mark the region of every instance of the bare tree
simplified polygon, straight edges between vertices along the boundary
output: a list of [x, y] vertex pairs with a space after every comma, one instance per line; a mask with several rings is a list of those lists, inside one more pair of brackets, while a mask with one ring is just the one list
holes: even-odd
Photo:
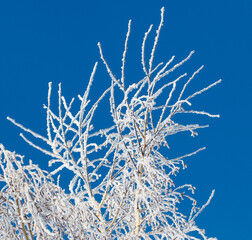
[[[125, 68], [127, 48], [131, 29], [131, 21], [129, 21], [122, 60], [121, 77], [117, 79], [105, 59], [100, 43], [98, 43], [101, 58], [111, 79], [111, 85], [94, 104], [90, 104], [89, 94], [97, 67], [95, 63], [87, 88], [83, 96], [79, 96], [79, 111], [74, 113], [72, 109], [74, 98], [68, 104], [63, 96], [60, 83], [58, 93], [58, 113], [53, 112], [51, 108], [51, 83], [49, 83], [48, 102], [45, 107], [47, 114], [47, 137], [42, 136], [25, 127], [8, 117], [10, 121], [37, 139], [35, 142], [27, 139], [24, 135], [20, 134], [22, 138], [32, 146], [41, 151], [50, 157], [49, 167], [56, 163], [56, 167], [50, 172], [44, 171], [30, 161], [28, 165], [23, 164], [23, 157], [13, 152], [8, 151], [0, 144], [0, 180], [3, 184], [0, 193], [0, 235], [2, 239], [119, 239], [170, 239], [174, 240], [191, 239], [216, 239], [206, 237], [204, 230], [199, 228], [195, 223], [195, 219], [209, 203], [214, 194], [214, 190], [204, 206], [197, 207], [197, 201], [191, 196], [195, 188], [189, 184], [176, 186], [173, 179], [180, 169], [186, 167], [184, 159], [193, 155], [205, 148], [201, 148], [191, 153], [173, 158], [164, 155], [165, 149], [169, 148], [167, 137], [176, 133], [189, 131], [193, 137], [197, 134], [196, 129], [208, 127], [197, 124], [182, 124], [174, 121], [174, 116], [178, 114], [185, 117], [187, 113], [203, 115], [210, 117], [220, 117], [206, 112], [191, 109], [191, 99], [218, 84], [220, 80], [186, 97], [185, 91], [189, 83], [196, 77], [203, 67], [198, 68], [190, 77], [184, 74], [171, 81], [167, 81], [167, 76], [181, 66], [190, 59], [194, 52], [190, 52], [188, 56], [181, 61], [174, 63], [174, 55], [165, 63], [160, 63], [154, 66], [154, 58], [163, 22], [164, 8], [161, 8], [161, 20], [157, 30], [150, 56], [147, 62], [145, 55], [145, 45], [152, 27], [152, 24], [143, 37], [141, 60], [144, 77], [129, 86], [125, 82]], [[112, 117], [111, 126], [105, 129], [95, 129], [93, 125], [93, 118], [98, 105], [106, 95], [109, 95], [110, 114]], [[61, 185], [60, 175], [64, 167], [74, 175], [69, 183], [67, 193]], [[187, 215], [179, 210], [178, 204], [183, 203], [186, 198], [191, 202], [191, 212]], [[47, 144], [47, 148], [37, 144], [37, 140], [42, 141], [42, 145]]]

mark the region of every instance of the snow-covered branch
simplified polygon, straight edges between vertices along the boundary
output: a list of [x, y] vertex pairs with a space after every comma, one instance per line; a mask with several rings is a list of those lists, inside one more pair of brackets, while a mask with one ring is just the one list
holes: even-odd
[[[52, 83], [49, 84], [46, 112], [46, 137], [38, 134], [9, 117], [7, 118], [31, 137], [21, 135], [27, 143], [49, 156], [49, 167], [55, 167], [50, 172], [44, 171], [30, 161], [29, 164], [24, 164], [23, 157], [0, 146], [0, 181], [2, 185], [0, 196], [0, 235], [2, 239], [61, 239], [65, 238], [72, 239], [170, 239], [174, 240], [191, 239], [208, 239], [204, 231], [195, 224], [196, 218], [213, 199], [214, 190], [204, 206], [199, 208], [193, 196], [195, 188], [189, 184], [177, 186], [173, 180], [180, 170], [186, 168], [185, 158], [190, 157], [205, 148], [201, 148], [185, 155], [172, 158], [166, 155], [170, 140], [169, 136], [182, 132], [188, 132], [195, 137], [198, 130], [207, 126], [194, 123], [190, 124], [183, 124], [176, 121], [175, 116], [187, 118], [186, 113], [216, 117], [220, 116], [200, 110], [191, 109], [191, 99], [218, 84], [220, 80], [202, 89], [187, 95], [185, 90], [193, 79], [198, 77], [203, 65], [188, 78], [186, 73], [178, 76], [173, 80], [169, 80], [168, 75], [179, 68], [192, 57], [194, 50], [183, 59], [174, 64], [175, 56], [171, 57], [166, 64], [156, 62], [156, 52], [164, 19], [164, 8], [161, 8], [161, 20], [156, 32], [149, 58], [146, 58], [146, 45], [152, 26], [148, 29], [143, 38], [140, 60], [143, 70], [143, 77], [132, 84], [128, 84], [125, 74], [127, 62], [126, 60], [131, 30], [131, 21], [129, 22], [122, 56], [121, 79], [116, 78], [103, 52], [100, 42], [98, 45], [101, 59], [105, 66], [111, 81], [111, 86], [103, 92], [97, 100], [89, 97], [98, 64], [94, 65], [86, 90], [82, 96], [78, 96], [80, 108], [75, 113], [73, 106], [76, 102], [74, 98], [68, 103], [63, 95], [60, 83], [58, 90], [58, 104], [56, 112], [52, 110]], [[101, 101], [105, 101], [105, 96], [109, 95], [110, 115], [112, 124], [103, 129], [96, 129], [92, 122]], [[61, 180], [64, 168], [71, 172], [73, 177], [68, 184], [68, 189], [64, 189]], [[192, 207], [189, 216], [179, 210], [178, 206], [189, 199]]]

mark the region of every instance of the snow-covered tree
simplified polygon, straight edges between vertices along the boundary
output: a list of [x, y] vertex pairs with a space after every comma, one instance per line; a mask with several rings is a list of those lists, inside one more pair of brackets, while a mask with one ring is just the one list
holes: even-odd
[[[192, 136], [197, 135], [196, 129], [208, 127], [197, 124], [181, 124], [174, 120], [175, 114], [186, 119], [186, 113], [218, 117], [207, 112], [191, 109], [191, 99], [218, 84], [220, 80], [189, 95], [185, 95], [186, 88], [201, 70], [203, 66], [198, 69], [190, 76], [183, 74], [172, 80], [167, 80], [168, 75], [182, 66], [193, 55], [194, 51], [182, 60], [175, 63], [175, 56], [171, 57], [166, 63], [160, 63], [154, 66], [154, 58], [163, 22], [164, 11], [162, 7], [160, 24], [157, 29], [150, 56], [147, 60], [145, 54], [146, 42], [152, 27], [152, 25], [144, 35], [141, 51], [141, 61], [143, 72], [143, 78], [130, 85], [125, 82], [125, 70], [127, 47], [131, 29], [131, 20], [129, 22], [122, 59], [121, 78], [116, 78], [104, 56], [100, 43], [98, 43], [101, 58], [111, 79], [111, 84], [94, 103], [90, 105], [89, 94], [97, 67], [95, 63], [87, 88], [82, 96], [78, 96], [79, 109], [76, 113], [72, 109], [74, 98], [68, 104], [63, 96], [60, 83], [58, 91], [58, 109], [57, 113], [51, 109], [51, 84], [49, 82], [48, 101], [46, 106], [47, 136], [42, 136], [27, 128], [8, 117], [10, 121], [35, 138], [35, 142], [20, 133], [21, 137], [32, 146], [49, 156], [49, 166], [56, 166], [49, 173], [31, 162], [24, 164], [23, 157], [0, 146], [0, 179], [1, 183], [0, 202], [0, 233], [1, 239], [118, 239], [170, 239], [174, 240], [191, 239], [214, 239], [206, 237], [205, 232], [196, 225], [195, 220], [213, 197], [214, 190], [204, 206], [199, 207], [193, 197], [194, 187], [189, 184], [178, 186], [174, 183], [174, 178], [180, 170], [186, 167], [184, 160], [205, 148], [201, 148], [187, 155], [170, 158], [165, 149], [169, 148], [168, 136], [188, 130]], [[93, 123], [93, 118], [100, 102], [106, 100], [105, 96], [109, 96], [110, 112], [105, 113], [112, 118], [111, 125], [104, 129], [96, 129]], [[62, 172], [64, 168], [73, 173], [67, 189], [62, 186]], [[188, 214], [181, 212], [179, 206], [189, 199], [191, 203], [191, 209]], [[39, 146], [38, 141], [43, 142]]]

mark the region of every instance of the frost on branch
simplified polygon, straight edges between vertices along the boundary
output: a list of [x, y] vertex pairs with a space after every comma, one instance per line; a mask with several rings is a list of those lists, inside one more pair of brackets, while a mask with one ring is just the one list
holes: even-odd
[[[182, 117], [186, 117], [186, 113], [205, 115], [209, 117], [219, 117], [208, 112], [192, 109], [191, 99], [218, 84], [220, 80], [187, 96], [185, 90], [192, 80], [197, 77], [203, 66], [198, 69], [189, 77], [185, 73], [170, 81], [166, 77], [191, 58], [194, 52], [190, 52], [188, 56], [176, 63], [174, 55], [167, 63], [161, 63], [154, 66], [154, 58], [163, 22], [164, 9], [161, 8], [161, 20], [158, 27], [149, 59], [146, 62], [145, 47], [152, 25], [144, 35], [142, 46], [141, 62], [144, 76], [131, 85], [127, 85], [125, 79], [126, 56], [131, 28], [131, 21], [129, 22], [122, 60], [121, 75], [120, 79], [116, 78], [104, 57], [100, 42], [98, 45], [101, 57], [111, 79], [111, 85], [94, 104], [90, 105], [89, 94], [97, 66], [95, 65], [86, 90], [83, 96], [78, 96], [79, 106], [79, 112], [72, 111], [74, 98], [68, 104], [62, 94], [61, 84], [58, 91], [58, 112], [53, 112], [51, 106], [51, 83], [49, 83], [48, 102], [45, 107], [47, 115], [47, 136], [43, 137], [13, 120], [8, 118], [13, 123], [38, 140], [32, 141], [21, 133], [21, 137], [31, 145], [50, 157], [49, 166], [57, 166], [50, 172], [45, 172], [31, 162], [27, 165], [23, 164], [22, 157], [6, 150], [1, 145], [1, 166], [2, 172], [0, 176], [4, 186], [1, 191], [1, 237], [21, 239], [61, 239], [66, 236], [70, 239], [178, 239], [214, 239], [206, 237], [204, 230], [199, 228], [195, 223], [195, 219], [210, 202], [214, 194], [214, 190], [205, 205], [197, 208], [197, 202], [192, 196], [195, 188], [189, 184], [176, 186], [173, 179], [180, 169], [186, 167], [184, 159], [193, 155], [205, 148], [197, 149], [187, 155], [171, 158], [164, 154], [169, 147], [168, 136], [181, 132], [188, 132], [193, 136], [197, 135], [197, 129], [208, 127], [197, 124], [182, 124], [175, 121], [174, 116], [178, 114]], [[101, 100], [109, 94], [110, 113], [114, 122], [106, 129], [95, 129], [92, 123], [95, 112]], [[66, 192], [60, 184], [59, 176], [64, 168], [73, 173]], [[179, 207], [186, 199], [191, 202], [192, 207], [189, 215], [181, 212]], [[42, 147], [36, 141], [42, 141], [49, 148]]]

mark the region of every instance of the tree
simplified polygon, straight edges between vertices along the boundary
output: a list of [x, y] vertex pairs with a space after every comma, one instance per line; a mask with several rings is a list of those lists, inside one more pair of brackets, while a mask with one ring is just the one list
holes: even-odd
[[[197, 124], [181, 124], [174, 120], [175, 115], [188, 113], [202, 115], [210, 117], [220, 117], [204, 111], [188, 110], [191, 105], [191, 99], [218, 84], [220, 80], [186, 97], [185, 90], [193, 78], [199, 73], [203, 66], [197, 70], [178, 88], [183, 79], [188, 75], [184, 74], [171, 81], [165, 81], [167, 75], [174, 71], [191, 58], [193, 51], [183, 60], [174, 64], [174, 55], [166, 64], [160, 63], [154, 67], [154, 60], [155, 52], [163, 22], [164, 8], [161, 8], [161, 18], [148, 62], [145, 57], [145, 45], [152, 26], [146, 32], [143, 39], [141, 61], [144, 75], [142, 79], [130, 85], [125, 82], [125, 67], [127, 48], [131, 27], [131, 21], [129, 21], [122, 60], [121, 75], [120, 79], [116, 78], [105, 59], [100, 43], [98, 43], [101, 59], [105, 66], [111, 79], [111, 85], [94, 104], [90, 105], [89, 94], [97, 67], [95, 63], [88, 85], [83, 95], [79, 97], [79, 109], [75, 114], [72, 108], [74, 99], [68, 104], [63, 95], [59, 83], [58, 98], [58, 113], [53, 112], [51, 108], [51, 83], [49, 83], [48, 102], [44, 107], [47, 114], [47, 137], [42, 136], [25, 127], [8, 117], [10, 121], [49, 147], [44, 147], [27, 139], [24, 135], [20, 134], [23, 139], [32, 146], [50, 157], [49, 166], [56, 165], [55, 169], [50, 172], [45, 171], [30, 161], [28, 165], [23, 163], [23, 157], [0, 146], [0, 180], [2, 184], [0, 196], [0, 235], [2, 239], [139, 239], [214, 239], [206, 237], [205, 231], [197, 227], [194, 220], [210, 202], [214, 194], [214, 190], [203, 207], [196, 207], [196, 200], [191, 196], [195, 188], [189, 184], [176, 186], [173, 179], [180, 169], [186, 167], [184, 159], [193, 155], [205, 148], [201, 148], [191, 153], [173, 159], [166, 156], [164, 150], [169, 148], [167, 137], [176, 133], [189, 131], [193, 137], [197, 134], [196, 129], [208, 127]], [[109, 94], [110, 113], [113, 123], [108, 128], [96, 130], [93, 124], [93, 118], [99, 103]], [[61, 186], [60, 173], [64, 168], [74, 173], [67, 190]], [[192, 208], [189, 215], [182, 214], [177, 205], [185, 199], [190, 200]], [[161, 93], [166, 93], [166, 98]], [[165, 99], [163, 103], [159, 102]]]

